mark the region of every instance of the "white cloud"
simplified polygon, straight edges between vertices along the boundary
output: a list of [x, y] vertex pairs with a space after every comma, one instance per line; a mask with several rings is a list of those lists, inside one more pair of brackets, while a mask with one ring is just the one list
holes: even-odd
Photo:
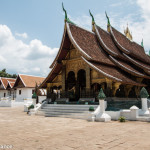
[[9, 28], [5, 25], [0, 25], [0, 62], [2, 62], [0, 66], [0, 69], [6, 68], [9, 72], [9, 70], [14, 70], [14, 72], [18, 73], [22, 73], [34, 75], [46, 76], [49, 72], [49, 67], [52, 62], [57, 54], [58, 48], [51, 48], [45, 45], [39, 40], [35, 39], [30, 41], [29, 44], [24, 43], [22, 40], [20, 40], [16, 39]]
[[39, 72], [41, 69], [38, 67], [33, 68], [34, 71]]
[[6, 63], [7, 62], [5, 58], [4, 57], [0, 55], [0, 63]]
[[23, 37], [21, 38], [27, 39], [28, 37], [27, 33], [21, 33], [23, 34], [19, 33], [15, 33], [15, 35], [19, 36], [17, 37]]

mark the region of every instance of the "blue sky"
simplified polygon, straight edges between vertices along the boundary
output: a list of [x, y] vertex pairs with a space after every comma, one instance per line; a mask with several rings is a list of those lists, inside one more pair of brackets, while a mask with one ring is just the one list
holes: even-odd
[[[49, 71], [49, 66], [55, 57], [61, 42], [63, 32], [64, 24], [64, 13], [62, 10], [62, 0], [53, 1], [47, 0], [12, 0], [14, 1], [6, 0], [0, 0], [0, 41], [2, 38], [2, 42], [0, 42], [0, 69], [6, 68], [10, 73], [20, 73], [43, 76], [46, 76]], [[96, 23], [100, 26], [106, 29], [106, 25], [105, 10], [106, 10], [110, 18], [111, 24], [120, 31], [121, 31], [122, 33], [128, 22], [130, 28], [133, 35], [133, 40], [140, 44], [143, 37], [144, 41], [144, 45], [147, 52], [150, 48], [149, 41], [150, 10], [149, 12], [150, 4], [149, 0], [83, 0], [82, 1], [76, 0], [77, 1], [69, 0], [64, 0], [63, 2], [66, 10], [68, 11], [69, 18], [77, 24], [91, 31], [91, 19], [89, 15], [88, 10], [90, 9], [95, 17]], [[12, 62], [10, 65], [10, 61]]]
[[[62, 10], [62, 5], [61, 7], [62, 0], [53, 1], [47, 0], [12, 0], [14, 1], [6, 0], [1, 0], [0, 11], [0, 24], [5, 24], [11, 29], [13, 33], [17, 32], [18, 33], [22, 33], [26, 32], [29, 36], [29, 37], [28, 41], [32, 39], [39, 39], [45, 44], [51, 47], [59, 47], [59, 45], [61, 41], [63, 31], [64, 23], [64, 14]], [[73, 18], [80, 18], [80, 16], [84, 16], [85, 15], [89, 16], [88, 10], [91, 9], [91, 10], [93, 14], [97, 14], [101, 13], [105, 16], [105, 10], [107, 11], [109, 15], [112, 13], [116, 14], [119, 18], [123, 16], [124, 17], [129, 14], [135, 12], [137, 13], [138, 7], [136, 4], [132, 5], [131, 4], [128, 0], [126, 0], [121, 3], [120, 4], [120, 0], [112, 0], [114, 1], [108, 0], [93, 0], [95, 1], [89, 0], [76, 1], [70, 0], [64, 0], [64, 5], [69, 15]], [[117, 19], [116, 17], [116, 21], [117, 23]]]

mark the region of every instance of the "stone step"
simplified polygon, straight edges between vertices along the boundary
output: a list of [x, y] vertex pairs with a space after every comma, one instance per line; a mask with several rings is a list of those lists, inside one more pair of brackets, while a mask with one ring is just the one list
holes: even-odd
[[73, 115], [82, 115], [80, 116], [86, 115], [89, 113], [87, 112], [79, 113], [73, 112], [67, 113], [69, 112], [43, 112], [46, 114], [50, 114], [63, 115], [70, 115], [68, 116]]
[[[61, 111], [65, 110], [69, 110], [67, 111], [71, 110], [84, 111], [88, 111], [90, 109], [88, 108], [74, 108], [72, 107], [68, 108], [70, 107], [66, 108], [58, 108], [54, 107], [48, 108], [50, 107], [45, 107], [41, 109], [46, 110], [63, 110]], [[95, 109], [97, 108], [96, 106]]]
[[45, 116], [48, 117], [54, 116], [57, 117], [61, 117], [74, 118], [78, 118], [87, 119], [88, 117], [88, 113], [82, 114], [70, 113], [64, 114], [66, 113], [59, 114], [61, 113], [56, 114], [58, 113], [52, 113], [48, 114], [50, 113], [45, 113]]
[[51, 111], [47, 110], [42, 112], [49, 113], [56, 113], [63, 114], [61, 113], [65, 114], [63, 113], [68, 114], [73, 113], [76, 114], [74, 113], [78, 114], [81, 114], [88, 113], [88, 111], [79, 111], [81, 112], [77, 111], [61, 111], [57, 110]]
[[37, 115], [45, 115], [47, 117], [58, 117], [73, 118], [87, 119], [89, 114], [89, 110], [88, 112], [90, 106], [93, 106], [95, 110], [98, 106], [99, 105], [72, 105], [56, 104], [46, 104], [38, 111]]
[[42, 107], [52, 108], [50, 107], [57, 108], [89, 108], [91, 106], [95, 107], [94, 108], [98, 106], [99, 105], [66, 105], [52, 104], [46, 104]]
[[70, 112], [75, 113], [81, 113], [88, 112], [88, 109], [47, 109], [43, 108], [45, 109], [40, 109], [40, 111], [47, 112], [59, 112], [62, 113], [60, 112], [72, 113]]

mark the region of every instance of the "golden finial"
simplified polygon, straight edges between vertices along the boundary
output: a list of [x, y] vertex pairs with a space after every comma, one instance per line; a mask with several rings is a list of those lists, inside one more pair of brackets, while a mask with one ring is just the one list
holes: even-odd
[[130, 40], [132, 41], [133, 39], [132, 34], [129, 29], [128, 24], [127, 22], [127, 26], [125, 30], [124, 31], [125, 36]]

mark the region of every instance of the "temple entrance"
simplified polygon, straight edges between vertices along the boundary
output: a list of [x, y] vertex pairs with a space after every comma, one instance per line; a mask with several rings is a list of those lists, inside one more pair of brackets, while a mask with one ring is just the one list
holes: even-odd
[[71, 71], [68, 73], [67, 80], [66, 88], [68, 92], [68, 96], [70, 101], [75, 101], [75, 88], [76, 84], [75, 73], [72, 71]]
[[79, 99], [81, 94], [84, 92], [85, 92], [86, 88], [86, 74], [85, 70], [81, 69], [80, 69], [77, 74], [77, 78], [76, 91], [76, 99], [78, 100]]
[[72, 71], [69, 72], [67, 78], [66, 84], [66, 88], [67, 90], [69, 95], [68, 96], [70, 101], [78, 101], [81, 95], [86, 89], [86, 74], [85, 70], [81, 69], [80, 69], [77, 74], [77, 81], [75, 78], [75, 73]]
[[75, 73], [72, 71], [71, 70], [68, 74], [67, 79], [67, 89], [68, 91], [74, 88], [72, 87], [75, 87], [76, 83], [75, 77]]

